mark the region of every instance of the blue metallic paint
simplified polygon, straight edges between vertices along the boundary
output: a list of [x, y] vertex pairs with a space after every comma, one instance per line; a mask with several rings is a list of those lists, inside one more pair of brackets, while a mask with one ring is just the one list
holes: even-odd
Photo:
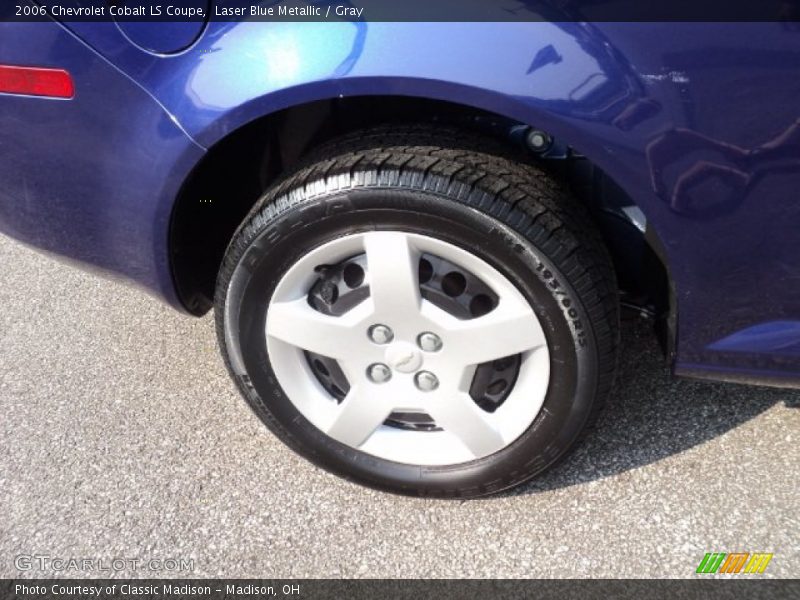
[[[800, 380], [800, 356], [792, 350], [800, 341], [800, 203], [793, 200], [800, 183], [800, 142], [797, 99], [800, 95], [800, 33], [781, 24], [557, 23], [210, 23], [202, 37], [178, 55], [158, 56], [131, 45], [113, 24], [69, 24], [109, 65], [55, 25], [0, 25], [0, 62], [66, 67], [75, 74], [78, 95], [71, 104], [0, 97], [0, 151], [13, 159], [0, 162], [0, 227], [29, 242], [128, 276], [176, 303], [167, 265], [167, 220], [180, 183], [203, 152], [241, 126], [280, 109], [320, 99], [361, 95], [403, 95], [440, 99], [485, 109], [544, 129], [582, 152], [618, 183], [639, 206], [663, 249], [675, 289], [678, 315], [676, 371], [697, 374], [745, 373], [749, 378]], [[779, 340], [778, 351], [763, 339]]]
[[115, 22], [119, 30], [130, 42], [144, 51], [159, 54], [172, 54], [180, 52], [188, 48], [199, 38], [205, 27], [205, 22], [181, 21], [161, 23], [158, 28], [153, 28], [151, 23], [130, 21]]
[[178, 306], [169, 268], [166, 230], [175, 198], [185, 177], [205, 152], [178, 127], [167, 112], [142, 88], [126, 77], [60, 26], [46, 23], [14, 24], [0, 23], [0, 62], [65, 68], [72, 74], [77, 91], [72, 101], [0, 95], [0, 231], [37, 247], [133, 280]]

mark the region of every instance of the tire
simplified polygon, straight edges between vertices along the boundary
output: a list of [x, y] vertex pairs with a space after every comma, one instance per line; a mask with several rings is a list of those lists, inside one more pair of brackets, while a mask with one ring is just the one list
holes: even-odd
[[464, 498], [483, 496], [518, 486], [562, 460], [594, 423], [612, 384], [616, 364], [619, 313], [616, 283], [609, 256], [585, 211], [545, 171], [513, 160], [488, 140], [446, 128], [423, 126], [388, 126], [354, 134], [327, 144], [261, 197], [229, 245], [219, 274], [215, 299], [217, 331], [229, 371], [252, 409], [281, 440], [313, 463], [341, 477], [373, 488], [407, 495]]

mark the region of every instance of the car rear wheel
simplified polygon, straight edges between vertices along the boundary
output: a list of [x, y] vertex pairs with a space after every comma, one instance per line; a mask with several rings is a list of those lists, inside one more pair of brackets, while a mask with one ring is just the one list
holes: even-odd
[[257, 414], [286, 443], [313, 462], [341, 476], [377, 488], [405, 494], [468, 497], [484, 495], [512, 487], [540, 473], [566, 455], [596, 417], [614, 374], [618, 312], [613, 275], [606, 252], [583, 211], [545, 173], [507, 158], [487, 142], [446, 129], [406, 127], [372, 130], [331, 143], [267, 193], [237, 232], [227, 252], [219, 278], [216, 302], [218, 330], [229, 370]]

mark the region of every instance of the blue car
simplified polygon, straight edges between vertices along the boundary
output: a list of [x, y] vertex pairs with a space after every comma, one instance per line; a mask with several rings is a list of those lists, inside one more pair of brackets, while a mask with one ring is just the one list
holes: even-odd
[[344, 18], [302, 22], [212, 18], [223, 2], [206, 1], [203, 18], [179, 21], [73, 20], [69, 14], [0, 22], [0, 231], [35, 247], [134, 283], [190, 316], [215, 311], [218, 336], [232, 380], [264, 424], [291, 448], [324, 469], [367, 486], [402, 494], [467, 498], [495, 493], [527, 481], [561, 461], [591, 428], [613, 386], [622, 306], [652, 317], [675, 375], [781, 386], [800, 384], [800, 37], [792, 23], [627, 23], [501, 19], [499, 3], [486, 3], [485, 22], [386, 22]]

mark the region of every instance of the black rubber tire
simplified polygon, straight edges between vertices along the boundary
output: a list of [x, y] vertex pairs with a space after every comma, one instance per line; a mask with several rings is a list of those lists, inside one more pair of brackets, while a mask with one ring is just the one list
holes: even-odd
[[[228, 248], [218, 278], [215, 302], [217, 330], [226, 363], [242, 394], [265, 424], [291, 448], [330, 472], [374, 488], [409, 495], [465, 498], [492, 494], [527, 481], [565, 457], [595, 421], [612, 384], [616, 364], [619, 313], [616, 284], [610, 258], [585, 210], [552, 178], [538, 168], [512, 160], [490, 141], [451, 129], [420, 125], [375, 128], [328, 143], [270, 190], [261, 199], [237, 231]], [[400, 464], [371, 456], [333, 440], [309, 423], [286, 397], [271, 369], [264, 330], [268, 298], [287, 269], [310, 249], [348, 233], [377, 229], [398, 229], [431, 235], [470, 250], [502, 272], [529, 300], [545, 331], [551, 355], [551, 379], [544, 405], [530, 427], [516, 441], [495, 454], [461, 465], [431, 467]]]

